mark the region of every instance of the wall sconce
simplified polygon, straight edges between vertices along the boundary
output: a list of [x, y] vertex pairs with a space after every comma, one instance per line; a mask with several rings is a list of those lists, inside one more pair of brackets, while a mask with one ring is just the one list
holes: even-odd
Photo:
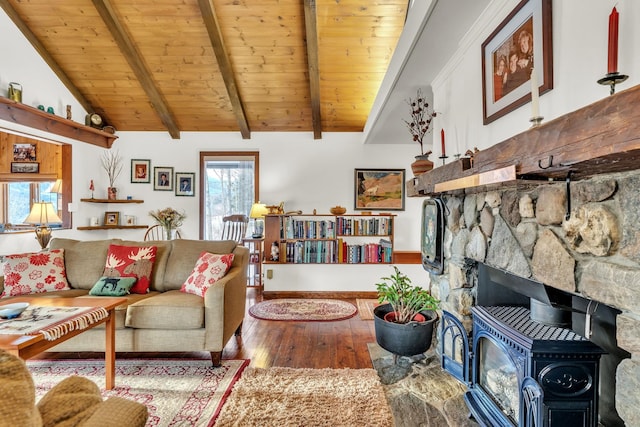
[[55, 211], [51, 202], [34, 202], [31, 210], [24, 222], [28, 224], [32, 224], [36, 225], [35, 229], [36, 239], [40, 244], [42, 249], [45, 249], [52, 237], [52, 229], [48, 226], [51, 224], [60, 224], [62, 221]]
[[253, 231], [252, 238], [262, 238], [264, 231], [264, 222], [263, 217], [269, 212], [265, 204], [259, 202], [253, 204], [250, 211], [249, 217], [254, 219], [253, 226]]

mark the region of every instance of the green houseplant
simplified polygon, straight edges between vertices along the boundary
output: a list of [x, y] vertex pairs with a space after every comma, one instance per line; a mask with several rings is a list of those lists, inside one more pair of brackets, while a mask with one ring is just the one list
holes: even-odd
[[410, 356], [423, 353], [431, 346], [434, 324], [438, 317], [436, 311], [440, 305], [440, 301], [434, 297], [426, 290], [418, 286], [412, 285], [410, 278], [400, 271], [397, 266], [393, 266], [394, 274], [382, 278], [382, 282], [376, 284], [380, 305], [374, 309], [374, 325], [378, 344], [387, 351], [402, 356]]

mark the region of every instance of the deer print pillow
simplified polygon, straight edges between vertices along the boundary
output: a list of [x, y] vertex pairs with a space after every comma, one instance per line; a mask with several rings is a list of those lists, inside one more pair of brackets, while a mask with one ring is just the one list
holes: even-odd
[[100, 296], [124, 296], [130, 293], [131, 289], [137, 281], [137, 277], [101, 277], [92, 288], [89, 293], [89, 295]]
[[150, 282], [153, 266], [156, 256], [157, 250], [156, 246], [141, 247], [116, 245], [112, 244], [109, 247], [103, 276], [112, 278], [125, 277], [134, 277], [138, 279], [130, 290], [131, 293], [144, 294], [149, 292]]

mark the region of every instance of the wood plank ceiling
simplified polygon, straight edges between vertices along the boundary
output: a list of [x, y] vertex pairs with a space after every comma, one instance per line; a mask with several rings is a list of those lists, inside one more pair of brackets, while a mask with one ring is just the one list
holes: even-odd
[[107, 123], [122, 131], [167, 131], [176, 140], [182, 131], [239, 131], [244, 139], [253, 131], [312, 131], [317, 140], [324, 132], [360, 132], [363, 128], [403, 27], [408, 7], [406, 0], [1, 0], [0, 5], [86, 110], [101, 114]]

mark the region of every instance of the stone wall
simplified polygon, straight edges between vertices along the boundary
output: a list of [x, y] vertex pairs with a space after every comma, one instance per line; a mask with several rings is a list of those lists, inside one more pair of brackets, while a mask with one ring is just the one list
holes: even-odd
[[473, 259], [584, 297], [621, 310], [623, 314], [617, 315], [617, 345], [633, 356], [620, 362], [616, 376], [616, 410], [627, 426], [640, 426], [640, 348], [640, 171], [604, 175], [570, 184], [571, 215], [567, 217], [567, 190], [565, 181], [544, 182], [534, 186], [529, 182], [492, 190], [446, 195], [445, 272], [442, 276], [431, 274], [432, 292], [442, 300], [444, 309], [458, 314], [465, 325], [470, 328], [470, 309], [474, 302], [474, 279], [465, 264], [465, 258]]

